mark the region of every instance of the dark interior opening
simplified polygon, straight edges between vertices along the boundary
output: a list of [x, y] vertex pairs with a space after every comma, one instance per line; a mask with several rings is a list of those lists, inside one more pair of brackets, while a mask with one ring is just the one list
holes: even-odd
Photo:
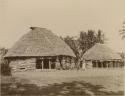
[[42, 61], [41, 59], [37, 59], [36, 64], [36, 69], [42, 69], [42, 63], [41, 65]]
[[27, 69], [22, 67], [19, 69], [22, 70]]
[[[49, 69], [49, 61], [51, 65], [51, 69], [55, 69], [55, 59], [37, 59], [36, 62], [36, 69], [44, 69]], [[43, 68], [42, 67], [42, 61], [43, 63]]]
[[115, 61], [113, 61], [113, 67], [115, 67]]
[[82, 68], [82, 61], [80, 61], [80, 68]]
[[95, 67], [96, 67], [96, 62], [94, 61], [92, 61], [92, 66]]
[[98, 67], [101, 68], [101, 62], [98, 62]]
[[49, 69], [49, 59], [44, 59], [43, 62], [43, 69]]
[[106, 62], [103, 62], [103, 67], [106, 68]]
[[51, 61], [51, 69], [55, 69], [55, 61], [57, 60], [53, 59]]

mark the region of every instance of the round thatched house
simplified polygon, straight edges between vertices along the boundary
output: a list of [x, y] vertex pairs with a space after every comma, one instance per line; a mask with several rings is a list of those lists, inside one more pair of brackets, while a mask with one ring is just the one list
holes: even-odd
[[14, 45], [8, 52], [5, 57], [9, 62], [10, 66], [15, 70], [19, 70], [38, 69], [56, 69], [65, 68], [63, 69], [69, 68], [73, 63], [74, 65], [74, 60], [75, 56], [73, 52], [70, 48], [65, 42], [55, 35], [49, 30], [45, 28], [33, 27], [31, 27], [31, 31], [23, 36], [22, 37], [19, 41], [17, 41]]
[[122, 60], [119, 54], [116, 53], [111, 49], [104, 44], [100, 44], [98, 43], [96, 44], [90, 49], [86, 52], [85, 53], [83, 56], [83, 60], [85, 60], [86, 67], [90, 68], [94, 67], [95, 68], [107, 68], [111, 67], [109, 68], [114, 67], [112, 68], [117, 67], [121, 67], [122, 65]]

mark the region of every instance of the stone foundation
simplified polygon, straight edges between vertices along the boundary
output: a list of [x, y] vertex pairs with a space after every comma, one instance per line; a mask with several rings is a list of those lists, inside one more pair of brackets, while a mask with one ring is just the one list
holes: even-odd
[[9, 64], [12, 69], [12, 71], [21, 71], [34, 70], [36, 66], [36, 59], [35, 58], [31, 58], [29, 59], [22, 59], [12, 60]]

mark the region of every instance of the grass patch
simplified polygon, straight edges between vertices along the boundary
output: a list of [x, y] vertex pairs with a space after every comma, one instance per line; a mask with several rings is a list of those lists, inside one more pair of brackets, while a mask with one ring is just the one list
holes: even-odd
[[[1, 89], [1, 96], [9, 96], [7, 95], [14, 96], [31, 96], [29, 95], [36, 96], [124, 96], [124, 90], [123, 81], [121, 77], [123, 77], [122, 71], [117, 71], [117, 73], [115, 69], [116, 74], [112, 73], [115, 71], [113, 70], [111, 71], [112, 70], [106, 71], [108, 70], [101, 71], [103, 70], [98, 70], [98, 72], [94, 70], [89, 70], [85, 71], [64, 71], [46, 72], [26, 72], [16, 73], [11, 77], [7, 77], [2, 80]], [[41, 84], [43, 86], [38, 86]], [[109, 90], [112, 89], [115, 88], [114, 90]], [[4, 81], [9, 80], [6, 82]], [[38, 82], [38, 84], [35, 83]], [[97, 73], [99, 74], [94, 74]], [[87, 76], [86, 74], [87, 72]], [[108, 72], [108, 76], [107, 74]], [[32, 81], [33, 79], [33, 83]], [[94, 73], [91, 73], [92, 72]], [[110, 72], [110, 75], [109, 73]], [[106, 74], [103, 74], [104, 73]], [[7, 79], [8, 78], [10, 79]]]

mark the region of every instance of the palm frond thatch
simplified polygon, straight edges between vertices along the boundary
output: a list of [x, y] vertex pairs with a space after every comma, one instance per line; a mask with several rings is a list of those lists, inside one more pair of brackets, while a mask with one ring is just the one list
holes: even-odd
[[64, 55], [76, 57], [75, 56], [73, 52], [70, 48], [65, 42], [55, 35], [49, 30], [45, 28], [33, 27], [31, 27], [32, 30], [28, 33], [26, 34], [18, 41], [16, 43], [8, 52], [5, 57], [12, 57], [29, 56], [49, 56]]
[[92, 47], [92, 48], [85, 52], [85, 54], [83, 56], [84, 59], [89, 60], [108, 60], [121, 59], [120, 55], [116, 53], [111, 49], [104, 44], [96, 44], [96, 45]]

